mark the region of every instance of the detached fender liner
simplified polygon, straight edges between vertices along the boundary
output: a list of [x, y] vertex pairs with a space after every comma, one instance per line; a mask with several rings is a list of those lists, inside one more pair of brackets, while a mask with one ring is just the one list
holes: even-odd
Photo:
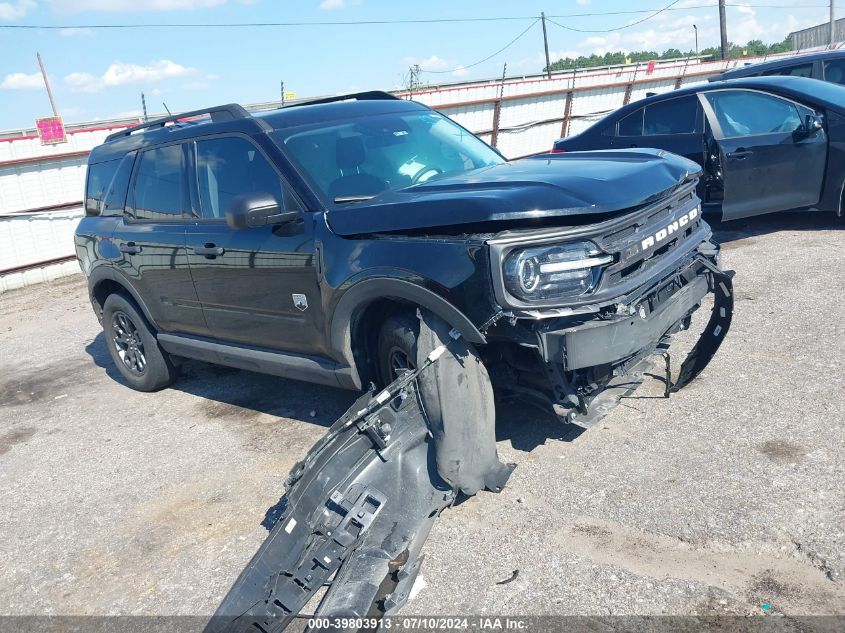
[[[450, 354], [445, 355], [418, 379], [420, 391], [435, 442], [438, 473], [456, 490], [471, 495], [483, 488], [493, 492], [501, 491], [515, 466], [499, 462], [495, 440], [495, 407], [493, 389], [487, 370], [473, 347], [460, 338], [450, 343]], [[426, 310], [420, 310], [420, 329], [417, 345], [417, 367], [443, 341], [450, 340], [450, 326], [438, 316]]]
[[[474, 350], [439, 317], [422, 312], [417, 371], [407, 371], [379, 393], [362, 395], [292, 470], [286, 484], [285, 508], [281, 518], [230, 590], [206, 628], [206, 633], [232, 632], [275, 633], [285, 629], [323, 586], [331, 584], [315, 614], [323, 618], [391, 615], [406, 602], [422, 561], [421, 550], [437, 514], [453, 502], [458, 490], [474, 493], [483, 486], [499, 492], [513, 469], [499, 462], [495, 446], [495, 419], [489, 378]], [[433, 419], [427, 419], [422, 402], [432, 411]]]
[[384, 405], [363, 418], [359, 415], [373, 400], [372, 394], [363, 395], [294, 468], [287, 481], [286, 506], [282, 517], [232, 587], [205, 629], [206, 633], [229, 632], [269, 633], [284, 630], [315, 594], [337, 572], [337, 576], [319, 611], [324, 616], [365, 616], [372, 608], [381, 614], [395, 611], [406, 601], [420, 564], [419, 552], [438, 513], [455, 498], [449, 486], [437, 475], [432, 441], [412, 382], [397, 399]]

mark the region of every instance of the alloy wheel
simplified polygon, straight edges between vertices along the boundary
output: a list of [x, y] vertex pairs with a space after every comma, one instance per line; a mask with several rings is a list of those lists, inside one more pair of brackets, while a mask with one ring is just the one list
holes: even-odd
[[113, 333], [113, 340], [118, 356], [128, 370], [138, 376], [143, 375], [147, 367], [147, 363], [143, 345], [138, 329], [128, 315], [121, 311], [116, 311], [112, 316], [111, 322]]

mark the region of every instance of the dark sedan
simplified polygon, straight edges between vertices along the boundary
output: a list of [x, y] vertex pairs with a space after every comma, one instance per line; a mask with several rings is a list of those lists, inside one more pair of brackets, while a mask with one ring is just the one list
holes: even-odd
[[553, 152], [639, 147], [664, 149], [687, 157], [701, 165], [704, 170], [698, 193], [704, 204], [705, 211], [727, 220], [790, 209], [810, 209], [843, 213], [843, 194], [845, 183], [845, 87], [808, 78], [776, 76], [741, 79], [708, 83], [653, 96], [624, 106], [581, 133], [555, 142]]
[[773, 76], [777, 75], [806, 77], [818, 79], [839, 84], [845, 84], [845, 50], [828, 50], [812, 53], [786, 56], [763, 62], [749, 64], [726, 71], [718, 75], [713, 76], [709, 81], [713, 81], [762, 76]]

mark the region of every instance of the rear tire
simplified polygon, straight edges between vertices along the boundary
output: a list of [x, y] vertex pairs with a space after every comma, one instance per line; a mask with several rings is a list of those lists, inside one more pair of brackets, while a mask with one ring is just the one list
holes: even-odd
[[400, 369], [416, 369], [417, 341], [419, 329], [419, 320], [409, 314], [401, 314], [390, 317], [383, 325], [379, 333], [377, 345], [377, 354], [378, 374], [382, 387], [395, 380]]
[[103, 326], [108, 350], [116, 367], [129, 386], [136, 390], [144, 392], [157, 391], [171, 384], [177, 372], [168, 355], [161, 349], [151, 328], [134, 303], [119, 294], [110, 294], [103, 304]]

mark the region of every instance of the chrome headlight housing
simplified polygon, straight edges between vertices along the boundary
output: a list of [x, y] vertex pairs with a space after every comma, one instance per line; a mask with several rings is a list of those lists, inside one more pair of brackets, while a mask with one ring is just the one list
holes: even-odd
[[602, 252], [593, 242], [578, 242], [532, 247], [513, 250], [506, 257], [503, 263], [503, 279], [507, 291], [516, 298], [528, 302], [551, 299], [576, 297], [587, 293], [594, 289], [600, 279], [602, 268], [613, 261], [613, 256]]

